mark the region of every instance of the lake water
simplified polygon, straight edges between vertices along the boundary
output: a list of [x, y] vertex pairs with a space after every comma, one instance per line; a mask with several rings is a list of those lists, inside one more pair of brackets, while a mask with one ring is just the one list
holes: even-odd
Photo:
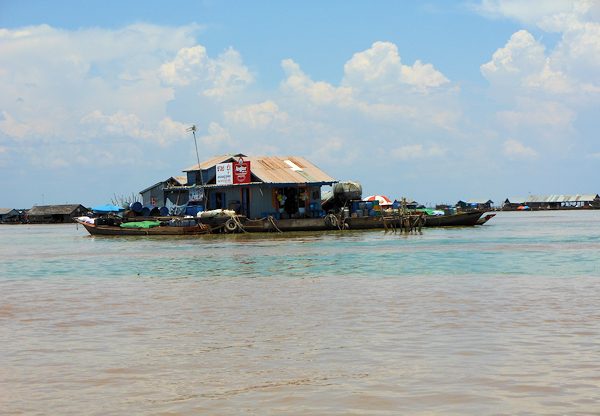
[[382, 231], [206, 236], [191, 238], [92, 237], [74, 225], [0, 225], [0, 415], [14, 415], [251, 414], [264, 415], [599, 415], [600, 405], [600, 211], [501, 213], [481, 228], [423, 229], [423, 234], [386, 234]]

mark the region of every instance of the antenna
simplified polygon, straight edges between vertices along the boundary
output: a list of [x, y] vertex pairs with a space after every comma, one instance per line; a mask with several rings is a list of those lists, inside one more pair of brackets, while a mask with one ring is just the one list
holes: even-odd
[[195, 136], [196, 128], [196, 127], [197, 126], [193, 125], [185, 130], [188, 132], [192, 132], [194, 140], [196, 154], [197, 158], [198, 168], [199, 169], [201, 186], [203, 185], [203, 180], [202, 169], [201, 169], [199, 156], [197, 143], [196, 134]]

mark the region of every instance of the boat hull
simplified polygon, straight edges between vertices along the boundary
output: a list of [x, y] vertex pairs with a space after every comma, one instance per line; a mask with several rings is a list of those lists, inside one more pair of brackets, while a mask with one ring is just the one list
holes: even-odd
[[476, 225], [483, 212], [479, 211], [474, 211], [470, 212], [458, 213], [457, 214], [438, 216], [426, 216], [424, 227], [437, 227], [460, 226], [472, 226]]
[[77, 221], [77, 223], [81, 225], [92, 235], [123, 236], [178, 236], [201, 235], [206, 234], [210, 232], [210, 228], [203, 224], [199, 224], [196, 226], [187, 227], [165, 226], [159, 226], [147, 229], [135, 228], [122, 228], [117, 226], [89, 224]]
[[[276, 220], [272, 218], [266, 218], [255, 220], [243, 218], [239, 223], [243, 228], [238, 228], [227, 230], [224, 223], [214, 224], [199, 223], [194, 226], [159, 226], [145, 229], [131, 228], [122, 228], [118, 226], [89, 224], [84, 222], [77, 221], [92, 235], [133, 236], [166, 236], [199, 235], [217, 232], [264, 232], [319, 231], [349, 229], [353, 230], [382, 229], [386, 227], [384, 220], [380, 215], [373, 217], [350, 217], [332, 224], [331, 218], [312, 218], [284, 219]], [[422, 226], [429, 227], [472, 226], [476, 225], [483, 212], [469, 212], [443, 216], [425, 216]]]

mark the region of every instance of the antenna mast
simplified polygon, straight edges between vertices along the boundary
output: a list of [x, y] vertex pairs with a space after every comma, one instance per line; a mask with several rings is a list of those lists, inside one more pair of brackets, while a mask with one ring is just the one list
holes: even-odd
[[187, 131], [191, 131], [193, 135], [197, 160], [200, 177], [200, 185], [203, 186], [203, 180], [202, 169], [201, 169], [199, 156], [197, 143], [196, 134], [195, 136], [196, 127], [197, 126], [193, 125], [185, 130]]

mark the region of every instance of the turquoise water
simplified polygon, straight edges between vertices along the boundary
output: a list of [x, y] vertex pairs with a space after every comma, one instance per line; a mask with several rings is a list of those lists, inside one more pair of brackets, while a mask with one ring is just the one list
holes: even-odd
[[124, 414], [217, 415], [598, 415], [600, 383], [600, 308], [600, 211], [582, 212], [502, 213], [480, 228], [424, 229], [422, 234], [386, 234], [382, 231], [204, 236], [199, 238], [93, 237], [74, 225], [0, 226], [0, 415], [120, 415]]
[[125, 276], [201, 278], [211, 276], [239, 276], [244, 277], [275, 276], [318, 277], [326, 275], [345, 275], [378, 277], [412, 275], [498, 275], [536, 275], [553, 276], [600, 275], [600, 211], [582, 212], [520, 213], [500, 213], [485, 226], [468, 228], [425, 228], [422, 234], [399, 235], [380, 231], [354, 231], [313, 233], [225, 235], [188, 238], [90, 237], [83, 228], [72, 225], [42, 226], [5, 226], [0, 228], [0, 276], [5, 279], [17, 278], [76, 277], [121, 277]]

